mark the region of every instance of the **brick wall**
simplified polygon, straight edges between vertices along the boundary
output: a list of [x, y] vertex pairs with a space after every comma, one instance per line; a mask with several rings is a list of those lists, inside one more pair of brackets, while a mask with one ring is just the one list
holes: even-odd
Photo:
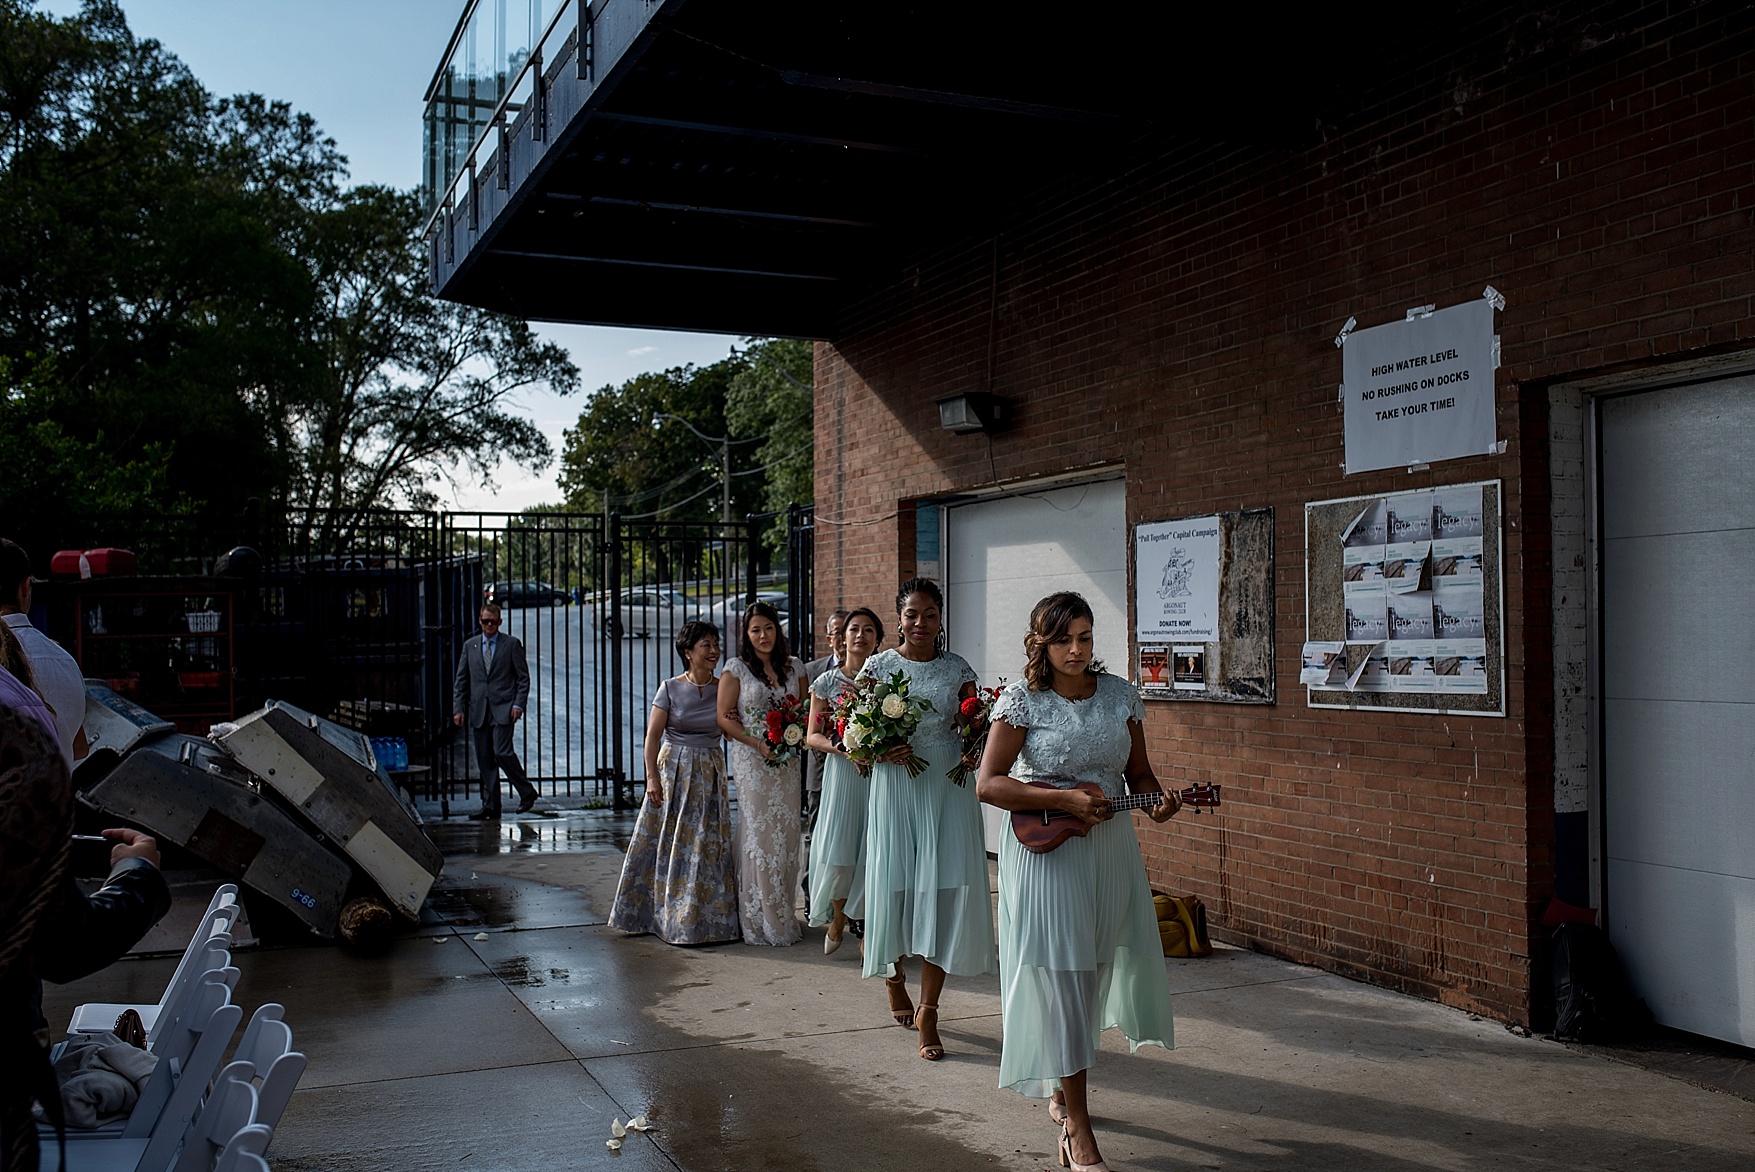
[[[1268, 709], [1189, 704], [1147, 706], [1151, 758], [1169, 782], [1205, 770], [1228, 785], [1223, 815], [1141, 828], [1155, 884], [1202, 894], [1227, 938], [1507, 1019], [1528, 1021], [1533, 923], [1553, 886], [1554, 778], [1548, 383], [1589, 372], [1747, 347], [1755, 285], [1755, 19], [1722, 6], [1515, 8], [1480, 17], [1323, 122], [1318, 144], [1293, 152], [1221, 147], [1159, 135], [1116, 163], [1109, 178], [1052, 182], [978, 236], [920, 249], [853, 309], [832, 344], [818, 347], [818, 592], [824, 603], [886, 605], [913, 549], [911, 499], [1104, 462], [1126, 462], [1129, 521], [1271, 505], [1276, 509], [1278, 706]], [[1309, 710], [1296, 677], [1304, 631], [1303, 503], [1492, 477], [1505, 482], [1506, 718]], [[1497, 421], [1505, 455], [1447, 462], [1427, 472], [1343, 476], [1337, 330], [1350, 314], [1375, 325], [1413, 305], [1471, 300], [1490, 282], [1506, 293]], [[1015, 405], [1016, 424], [990, 441], [938, 430], [933, 398], [990, 389]]]

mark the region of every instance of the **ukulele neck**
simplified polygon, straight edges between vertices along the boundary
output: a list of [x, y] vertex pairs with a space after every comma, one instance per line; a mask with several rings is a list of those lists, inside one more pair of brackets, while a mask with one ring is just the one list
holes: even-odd
[[1149, 791], [1130, 795], [1109, 801], [1110, 809], [1115, 812], [1122, 812], [1138, 809], [1149, 809], [1158, 806], [1164, 800], [1164, 793], [1160, 791]]

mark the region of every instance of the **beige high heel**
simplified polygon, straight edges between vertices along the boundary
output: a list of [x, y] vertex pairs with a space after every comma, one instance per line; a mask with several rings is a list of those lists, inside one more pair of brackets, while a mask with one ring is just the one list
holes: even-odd
[[1110, 1172], [1104, 1160], [1089, 1164], [1080, 1163], [1071, 1157], [1069, 1129], [1063, 1128], [1058, 1147], [1059, 1162], [1061, 1167], [1071, 1169], [1071, 1172]]
[[915, 1020], [915, 1008], [907, 993], [906, 972], [899, 972], [896, 976], [884, 978], [890, 1002], [890, 1011], [895, 1021], [905, 1028], [913, 1028]]
[[[942, 1059], [945, 1053], [942, 1040], [929, 1044], [922, 1039], [919, 1049], [920, 1058], [929, 1061], [937, 1061]], [[915, 1019], [917, 1028], [923, 1035], [927, 1024], [923, 1015], [930, 1010], [934, 1015], [933, 1030], [936, 1037], [936, 1017], [938, 1007], [934, 1004], [922, 1003], [916, 1007]]]

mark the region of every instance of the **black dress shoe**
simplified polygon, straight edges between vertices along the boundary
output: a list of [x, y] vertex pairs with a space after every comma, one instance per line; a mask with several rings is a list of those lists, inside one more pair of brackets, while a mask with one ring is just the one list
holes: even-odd
[[531, 811], [538, 800], [536, 795], [532, 795], [522, 799], [515, 812], [521, 814]]
[[481, 821], [499, 821], [501, 816], [499, 811], [489, 811], [483, 810], [467, 815], [468, 820]]

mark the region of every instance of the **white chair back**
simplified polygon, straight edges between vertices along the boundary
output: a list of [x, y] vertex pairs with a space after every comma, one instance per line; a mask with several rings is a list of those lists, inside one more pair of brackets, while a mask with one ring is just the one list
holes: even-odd
[[90, 1003], [76, 1007], [68, 1028], [68, 1033], [98, 1033], [111, 1031], [118, 1016], [127, 1009], [134, 1009], [139, 1015], [150, 1039], [176, 1019], [192, 987], [208, 969], [225, 966], [212, 963], [212, 954], [216, 948], [229, 954], [233, 938], [232, 928], [241, 911], [235, 885], [225, 884], [216, 892], [158, 1001], [151, 1004]]
[[199, 958], [217, 937], [223, 937], [225, 947], [229, 950], [233, 939], [232, 928], [242, 908], [235, 900], [235, 887], [228, 896], [223, 887], [203, 917], [154, 1010], [153, 1016], [161, 1021], [167, 1013], [174, 1013], [178, 1005], [179, 995], [186, 994], [187, 985], [198, 979], [204, 969]]
[[207, 953], [208, 968], [200, 973], [175, 1016], [167, 1021], [162, 1021], [149, 1038], [147, 1047], [148, 1051], [161, 1059], [185, 1055], [193, 1044], [190, 1028], [190, 1023], [200, 1023], [208, 1009], [198, 1009], [194, 994], [200, 985], [215, 979], [230, 989], [235, 988], [241, 974], [239, 969], [232, 965], [229, 950], [215, 949]]
[[213, 1172], [267, 1172], [268, 1165], [264, 1157], [268, 1145], [272, 1137], [272, 1127], [258, 1122], [242, 1129], [226, 1144], [215, 1164]]
[[242, 1016], [242, 1008], [230, 1002], [231, 987], [219, 973], [212, 973], [200, 984], [186, 1014], [189, 1024], [186, 1030], [193, 1041], [185, 1057], [161, 1057], [122, 1133], [125, 1137], [150, 1139], [140, 1167], [148, 1169], [165, 1169], [207, 1093], [209, 1084], [221, 1064]]
[[[182, 1148], [175, 1163], [175, 1172], [212, 1172], [223, 1149], [245, 1130], [255, 1124], [258, 1107], [258, 1094], [252, 1082], [253, 1071], [247, 1062], [233, 1062], [222, 1070], [211, 1092], [184, 1136]], [[143, 1161], [143, 1168], [159, 1167]]]
[[257, 1079], [260, 1099], [257, 1122], [276, 1127], [307, 1065], [306, 1055], [294, 1050], [290, 1028], [283, 1022], [284, 1007], [275, 1003], [266, 1003], [255, 1012], [233, 1059], [251, 1062]]

